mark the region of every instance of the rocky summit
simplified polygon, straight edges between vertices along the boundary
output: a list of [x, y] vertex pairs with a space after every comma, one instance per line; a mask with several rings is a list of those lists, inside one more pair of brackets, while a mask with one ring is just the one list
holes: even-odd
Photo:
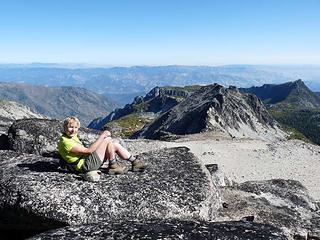
[[[31, 236], [35, 239], [69, 239], [73, 238], [86, 239], [119, 239], [123, 238], [142, 239], [301, 239], [319, 239], [319, 215], [319, 204], [310, 197], [304, 187], [297, 181], [278, 179], [267, 181], [252, 181], [239, 184], [229, 180], [216, 165], [206, 166], [185, 147], [164, 148], [158, 141], [150, 140], [149, 148], [142, 150], [144, 140], [128, 140], [129, 149], [136, 149], [133, 153], [139, 152], [138, 157], [148, 164], [146, 171], [141, 173], [129, 172], [123, 175], [115, 176], [109, 175], [103, 170], [99, 182], [85, 182], [81, 176], [64, 171], [58, 168], [59, 159], [54, 157], [54, 144], [61, 131], [61, 122], [53, 120], [23, 119], [15, 122], [11, 128], [11, 150], [0, 150], [0, 239], [10, 239], [17, 234], [21, 240]], [[83, 128], [81, 138], [87, 145], [97, 137], [97, 132]], [[41, 136], [41, 141], [30, 142], [29, 140]], [[28, 148], [28, 144], [35, 147]], [[124, 160], [123, 164], [130, 164]]]
[[238, 91], [237, 87], [232, 87], [226, 88], [217, 84], [213, 84], [201, 88], [192, 94], [183, 101], [160, 116], [134, 136], [155, 139], [161, 139], [170, 137], [170, 135], [178, 135], [191, 134], [208, 131], [218, 131], [226, 133], [233, 137], [270, 138], [283, 138], [284, 134], [278, 127], [276, 122], [269, 114], [259, 99], [254, 94], [246, 94]]
[[1, 100], [0, 101], [0, 116], [11, 120], [15, 120], [25, 118], [46, 118], [45, 116], [34, 112], [28, 107], [25, 106], [19, 103], [13, 101]]

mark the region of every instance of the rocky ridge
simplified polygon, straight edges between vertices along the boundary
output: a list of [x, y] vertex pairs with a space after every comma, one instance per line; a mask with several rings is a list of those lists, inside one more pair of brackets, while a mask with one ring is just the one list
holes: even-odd
[[98, 129], [100, 130], [106, 127], [105, 125], [109, 122], [114, 121], [122, 117], [135, 113], [140, 113], [138, 114], [147, 113], [160, 114], [165, 112], [171, 108], [179, 103], [180, 99], [187, 97], [191, 93], [187, 89], [178, 87], [174, 88], [170, 87], [155, 87], [148, 93], [144, 97], [140, 96], [135, 97], [134, 101], [130, 104], [125, 105], [125, 107], [116, 109], [104, 118], [99, 118], [92, 121], [88, 126], [89, 128]]
[[157, 118], [150, 124], [146, 126], [132, 137], [136, 138], [140, 137], [156, 139], [162, 139], [172, 137], [171, 135], [180, 135], [191, 134], [210, 131], [217, 131], [224, 132], [234, 137], [245, 137], [270, 139], [275, 138], [282, 138], [286, 135], [278, 128], [276, 121], [271, 117], [262, 103], [255, 95], [242, 93], [235, 87], [226, 88], [217, 84], [204, 86], [177, 105]]

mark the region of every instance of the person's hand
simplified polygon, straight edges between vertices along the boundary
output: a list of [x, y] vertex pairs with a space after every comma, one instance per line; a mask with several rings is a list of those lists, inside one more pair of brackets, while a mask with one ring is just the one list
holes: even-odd
[[101, 136], [104, 138], [111, 137], [111, 132], [106, 130], [102, 132]]

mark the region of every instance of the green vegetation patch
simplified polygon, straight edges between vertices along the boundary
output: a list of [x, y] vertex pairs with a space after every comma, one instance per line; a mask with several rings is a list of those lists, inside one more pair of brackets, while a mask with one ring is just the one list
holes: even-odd
[[317, 144], [320, 144], [320, 109], [296, 110], [291, 107], [283, 108], [277, 107], [269, 110], [270, 114], [280, 123], [285, 131], [289, 133], [290, 138], [298, 139], [306, 141], [311, 141]]
[[288, 140], [289, 139], [296, 139], [301, 140], [308, 143], [311, 143], [311, 141], [302, 133], [296, 129], [288, 125], [280, 123], [281, 128], [287, 133], [289, 134]]
[[154, 118], [148, 117], [146, 116], [141, 114], [133, 113], [108, 123], [104, 126], [104, 129], [108, 129], [111, 130], [116, 137], [127, 138], [128, 138], [138, 131], [142, 129], [146, 124], [150, 123], [153, 119]]

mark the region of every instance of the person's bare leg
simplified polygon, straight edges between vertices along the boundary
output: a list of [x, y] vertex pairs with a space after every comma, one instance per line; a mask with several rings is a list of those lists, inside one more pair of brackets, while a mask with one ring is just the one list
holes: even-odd
[[109, 169], [108, 173], [113, 175], [114, 174], [121, 174], [125, 173], [126, 169], [126, 168], [124, 165], [118, 164], [115, 158], [115, 148], [113, 142], [111, 138], [107, 138], [109, 139], [103, 141], [98, 147], [96, 150], [97, 155], [98, 153], [99, 158], [103, 160], [104, 162], [108, 160], [109, 160]]
[[120, 158], [124, 160], [128, 160], [129, 159], [131, 155], [126, 148], [125, 148], [116, 141], [114, 143], [113, 141], [114, 150], [119, 156]]
[[107, 145], [105, 151], [105, 160], [114, 160], [115, 158], [115, 149], [114, 145], [112, 141], [110, 141]]
[[114, 141], [113, 143], [115, 151], [122, 159], [127, 160], [132, 163], [132, 168], [131, 170], [135, 172], [139, 172], [144, 171], [145, 167], [146, 169], [146, 164], [141, 160], [136, 159], [135, 157], [130, 154], [128, 150], [121, 145], [120, 145], [118, 141]]
[[[114, 148], [113, 151], [113, 158], [109, 158], [112, 157], [112, 149], [113, 147], [112, 140], [111, 138], [107, 138], [97, 147], [96, 152], [99, 157], [103, 162], [107, 160], [114, 159], [115, 157]], [[107, 150], [108, 148], [108, 152]]]

